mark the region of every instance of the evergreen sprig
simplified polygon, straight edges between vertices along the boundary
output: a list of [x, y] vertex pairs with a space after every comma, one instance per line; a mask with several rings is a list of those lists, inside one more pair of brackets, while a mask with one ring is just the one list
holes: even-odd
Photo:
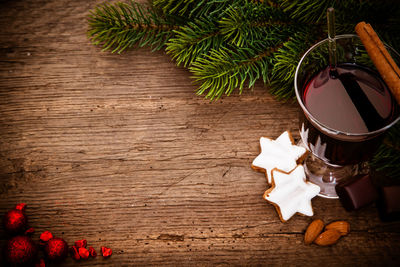
[[88, 34], [94, 44], [103, 46], [103, 50], [109, 50], [120, 53], [126, 49], [136, 46], [142, 47], [147, 45], [153, 48], [153, 50], [158, 50], [163, 47], [165, 43], [173, 34], [173, 30], [178, 28], [178, 17], [173, 18], [168, 16], [160, 16], [153, 8], [143, 6], [131, 0], [129, 4], [118, 2], [114, 4], [105, 3], [95, 8], [91, 13], [89, 17], [89, 29]]

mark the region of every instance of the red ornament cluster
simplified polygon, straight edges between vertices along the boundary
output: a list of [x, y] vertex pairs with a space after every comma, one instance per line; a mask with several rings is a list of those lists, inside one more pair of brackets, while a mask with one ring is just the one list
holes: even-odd
[[[6, 233], [11, 236], [4, 249], [4, 259], [10, 266], [26, 266], [45, 267], [46, 264], [44, 259], [37, 260], [38, 251], [38, 247], [30, 237], [35, 232], [35, 228], [27, 228], [27, 217], [25, 213], [26, 205], [25, 203], [16, 204], [16, 207], [5, 214], [3, 218], [3, 225]], [[67, 243], [63, 238], [54, 237], [52, 233], [47, 230], [40, 234], [39, 243], [47, 260], [53, 262], [62, 262], [68, 255], [68, 251], [70, 251], [72, 258], [76, 260], [87, 259], [90, 257], [95, 258], [97, 254], [94, 248], [90, 246], [87, 248], [87, 241], [84, 239], [75, 241], [75, 245], [69, 248]], [[112, 249], [102, 246], [101, 251], [103, 257], [108, 259], [112, 254]]]

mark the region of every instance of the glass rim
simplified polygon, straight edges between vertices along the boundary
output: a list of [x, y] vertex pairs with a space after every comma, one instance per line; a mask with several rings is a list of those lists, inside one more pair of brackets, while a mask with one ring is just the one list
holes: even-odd
[[[317, 124], [321, 127], [326, 131], [332, 134], [338, 135], [353, 136], [372, 136], [383, 132], [391, 127], [395, 124], [400, 120], [400, 115], [390, 123], [376, 130], [370, 132], [360, 133], [351, 133], [345, 132], [338, 130], [336, 130], [322, 123], [315, 118], [308, 110], [303, 103], [302, 99], [300, 95], [300, 90], [297, 85], [299, 71], [302, 64], [304, 60], [314, 49], [325, 43], [329, 41], [328, 37], [311, 46], [304, 54], [301, 58], [296, 68], [294, 80], [295, 92], [297, 101], [308, 118], [313, 122]], [[356, 38], [361, 41], [358, 35], [354, 34], [344, 34], [342, 35], [338, 35], [334, 38], [335, 40], [349, 38]], [[383, 45], [400, 58], [400, 54], [394, 49], [390, 46], [385, 43]]]

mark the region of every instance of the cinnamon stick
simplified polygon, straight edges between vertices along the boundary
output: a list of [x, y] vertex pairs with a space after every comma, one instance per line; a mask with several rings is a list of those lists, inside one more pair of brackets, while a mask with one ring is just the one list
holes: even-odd
[[355, 30], [362, 42], [367, 52], [381, 76], [387, 85], [394, 96], [398, 104], [400, 105], [400, 70], [396, 63], [386, 49], [384, 45], [376, 33], [373, 29], [371, 25], [364, 22], [361, 22], [356, 25]]

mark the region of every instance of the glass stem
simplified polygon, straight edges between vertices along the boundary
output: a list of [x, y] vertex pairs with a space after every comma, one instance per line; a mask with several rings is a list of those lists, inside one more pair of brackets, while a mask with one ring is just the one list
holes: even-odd
[[335, 27], [335, 14], [334, 8], [331, 7], [327, 9], [327, 21], [328, 29], [329, 49], [329, 61], [331, 73], [336, 71], [337, 60], [336, 47], [336, 43], [335, 36], [336, 38]]

